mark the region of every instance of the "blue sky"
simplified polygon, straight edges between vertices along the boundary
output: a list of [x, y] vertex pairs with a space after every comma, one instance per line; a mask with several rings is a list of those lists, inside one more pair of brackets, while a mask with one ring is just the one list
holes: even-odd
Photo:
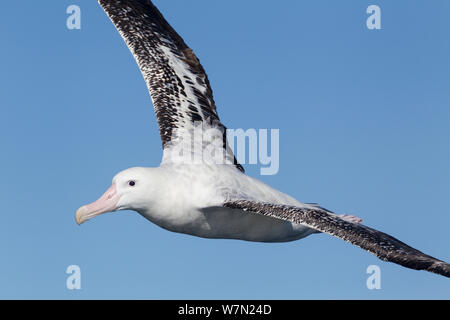
[[[164, 231], [132, 211], [104, 215], [78, 228], [73, 218], [77, 208], [103, 194], [115, 173], [132, 166], [158, 166], [162, 152], [155, 118], [145, 84], [128, 49], [95, 0], [4, 1], [0, 6], [0, 35], [3, 44], [0, 53], [0, 136], [2, 177], [0, 183], [2, 222], [0, 226], [0, 298], [81, 299], [214, 299], [218, 298], [251, 299], [450, 299], [450, 280], [430, 273], [414, 271], [380, 261], [372, 255], [331, 236], [316, 234], [300, 241], [282, 244], [265, 244], [228, 240], [207, 240]], [[450, 262], [450, 216], [448, 206], [450, 187], [450, 26], [448, 22], [450, 2], [442, 0], [426, 1], [323, 1], [265, 1], [155, 0], [155, 4], [198, 55], [209, 75], [222, 121], [231, 128], [280, 128], [280, 172], [275, 176], [259, 176], [258, 166], [246, 166], [248, 173], [304, 202], [316, 202], [336, 212], [359, 215], [369, 226], [382, 230], [431, 255]], [[382, 30], [367, 30], [365, 9], [375, 3], [382, 10]], [[82, 9], [82, 30], [66, 29], [66, 8], [75, 3]], [[79, 264], [82, 274], [82, 290], [66, 290], [67, 266]], [[381, 269], [381, 290], [366, 289], [366, 267], [377, 264]]]

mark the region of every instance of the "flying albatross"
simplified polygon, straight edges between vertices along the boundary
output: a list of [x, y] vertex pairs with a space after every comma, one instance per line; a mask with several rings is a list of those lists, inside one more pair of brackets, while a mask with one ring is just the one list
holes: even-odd
[[[94, 203], [81, 207], [76, 214], [76, 222], [80, 224], [103, 213], [124, 210], [134, 210], [152, 222], [167, 230], [205, 238], [237, 239], [260, 242], [286, 242], [300, 239], [315, 233], [326, 233], [344, 240], [370, 252], [382, 260], [392, 262], [411, 269], [424, 270], [450, 277], [450, 264], [427, 255], [413, 248], [389, 235], [363, 225], [357, 216], [338, 215], [315, 204], [303, 203], [245, 174], [243, 168], [237, 161], [226, 140], [226, 129], [219, 119], [208, 77], [195, 54], [164, 18], [150, 0], [98, 0], [133, 54], [147, 84], [156, 114], [164, 151], [161, 165], [156, 168], [131, 168], [116, 175], [110, 188]], [[186, 139], [200, 125], [213, 133], [201, 139]], [[192, 155], [197, 156], [200, 144], [201, 162], [190, 161]], [[221, 153], [226, 161], [216, 161]]]

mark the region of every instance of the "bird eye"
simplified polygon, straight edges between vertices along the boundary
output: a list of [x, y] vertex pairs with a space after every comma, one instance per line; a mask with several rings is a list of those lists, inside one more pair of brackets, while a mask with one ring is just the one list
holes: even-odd
[[129, 183], [129, 186], [133, 186], [132, 187], [136, 185], [136, 182], [134, 181], [129, 181], [128, 185]]

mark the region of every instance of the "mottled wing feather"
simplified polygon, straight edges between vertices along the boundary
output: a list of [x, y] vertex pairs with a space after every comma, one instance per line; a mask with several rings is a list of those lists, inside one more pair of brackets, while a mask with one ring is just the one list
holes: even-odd
[[309, 209], [292, 206], [279, 205], [242, 200], [225, 202], [224, 207], [243, 210], [299, 224], [302, 224], [322, 232], [335, 236], [370, 252], [382, 260], [392, 262], [408, 268], [419, 270], [424, 270], [450, 277], [450, 264], [439, 260], [423, 253], [405, 244], [392, 236], [360, 224], [351, 223], [340, 218], [336, 215], [318, 208]]
[[150, 0], [97, 0], [115, 26], [131, 51], [142, 73], [150, 92], [158, 122], [163, 148], [169, 145], [177, 128], [187, 129], [192, 128], [195, 122], [206, 122], [220, 129], [223, 133], [223, 147], [230, 156], [239, 170], [244, 171], [241, 165], [237, 163], [236, 159], [227, 145], [225, 128], [219, 119], [209, 81], [204, 69], [194, 53], [170, 25]]

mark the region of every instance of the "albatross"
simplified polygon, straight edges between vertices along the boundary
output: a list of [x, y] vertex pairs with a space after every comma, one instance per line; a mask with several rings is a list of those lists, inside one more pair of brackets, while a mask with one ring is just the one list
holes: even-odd
[[[153, 168], [138, 167], [125, 170], [114, 177], [111, 186], [97, 201], [81, 207], [76, 213], [76, 223], [81, 224], [103, 213], [124, 210], [133, 210], [157, 225], [170, 231], [211, 239], [235, 239], [258, 242], [285, 242], [297, 240], [316, 233], [324, 233], [340, 238], [373, 254], [382, 260], [395, 263], [408, 268], [427, 271], [450, 277], [450, 264], [423, 253], [387, 234], [363, 225], [360, 218], [347, 215], [340, 215], [314, 204], [303, 203], [245, 174], [243, 167], [238, 162], [226, 140], [226, 128], [219, 119], [209, 80], [198, 58], [150, 0], [97, 0], [109, 17], [132, 53], [147, 84], [156, 115], [163, 147], [163, 158], [159, 167]], [[210, 132], [206, 137], [192, 139], [193, 133], [199, 126], [205, 131]], [[199, 152], [201, 161], [190, 161], [194, 158], [198, 159]]]

